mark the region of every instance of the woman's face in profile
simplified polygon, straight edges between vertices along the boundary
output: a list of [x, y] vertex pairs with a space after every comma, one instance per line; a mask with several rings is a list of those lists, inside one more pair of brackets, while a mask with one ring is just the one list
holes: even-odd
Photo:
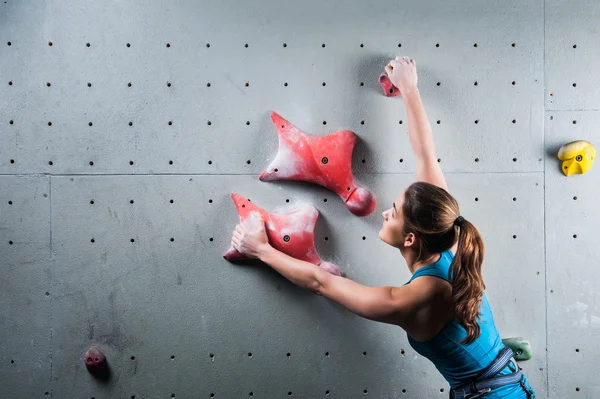
[[403, 191], [395, 200], [392, 204], [392, 207], [384, 211], [382, 215], [384, 219], [382, 227], [379, 233], [379, 238], [383, 241], [392, 246], [400, 249], [403, 241], [403, 233], [402, 235], [403, 223], [402, 207], [404, 200], [404, 195], [405, 191]]

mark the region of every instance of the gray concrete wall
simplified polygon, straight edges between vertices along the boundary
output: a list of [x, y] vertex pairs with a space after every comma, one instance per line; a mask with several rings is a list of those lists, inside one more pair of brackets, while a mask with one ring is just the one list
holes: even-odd
[[[410, 276], [401, 254], [378, 239], [382, 212], [416, 177], [402, 98], [384, 98], [376, 79], [389, 59], [406, 54], [417, 60], [420, 90], [433, 129], [438, 155], [452, 194], [458, 199], [463, 215], [478, 227], [487, 245], [483, 277], [501, 336], [523, 336], [532, 342], [534, 359], [520, 363], [540, 398], [600, 397], [595, 371], [600, 325], [597, 258], [599, 165], [583, 176], [563, 177], [555, 154], [562, 144], [581, 139], [600, 144], [599, 4], [591, 1], [423, 1], [419, 2], [261, 1], [112, 2], [4, 0], [0, 3], [0, 398], [447, 398], [448, 386], [432, 365], [412, 350], [402, 329], [362, 319], [340, 306], [298, 288], [266, 266], [233, 265], [222, 258], [238, 218], [229, 193], [234, 190], [268, 211], [284, 211], [301, 202], [311, 202], [320, 212], [314, 238], [321, 257], [338, 265], [347, 277], [369, 286], [404, 284]], [[361, 136], [353, 154], [354, 172], [377, 195], [378, 209], [365, 219], [351, 215], [337, 196], [321, 187], [293, 182], [262, 183], [256, 178], [275, 156], [278, 138], [268, 115], [274, 110], [306, 133], [321, 136], [346, 128]], [[95, 343], [105, 350], [113, 373], [108, 383], [95, 380], [87, 373], [82, 356]]]

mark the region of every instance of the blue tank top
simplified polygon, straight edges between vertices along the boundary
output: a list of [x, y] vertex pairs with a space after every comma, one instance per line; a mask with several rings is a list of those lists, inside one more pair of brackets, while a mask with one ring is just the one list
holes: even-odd
[[[407, 334], [409, 343], [414, 350], [431, 361], [449, 384], [453, 388], [469, 382], [496, 359], [500, 351], [505, 347], [496, 328], [491, 309], [484, 291], [480, 309], [479, 325], [481, 330], [480, 336], [470, 344], [459, 344], [459, 342], [467, 336], [467, 332], [454, 318], [433, 338], [424, 342], [417, 342]], [[441, 254], [440, 259], [436, 262], [418, 269], [406, 284], [421, 276], [434, 276], [450, 282], [452, 277], [451, 263], [454, 257], [452, 251], [448, 250]], [[489, 398], [495, 397], [510, 398], [526, 397], [524, 391], [518, 383], [497, 388], [482, 397]], [[515, 371], [512, 362], [501, 371], [499, 375], [511, 374]]]

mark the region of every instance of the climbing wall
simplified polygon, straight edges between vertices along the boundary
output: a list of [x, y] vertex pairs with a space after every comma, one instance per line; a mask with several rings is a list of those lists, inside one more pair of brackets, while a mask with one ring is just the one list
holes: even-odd
[[[484, 275], [489, 299], [502, 337], [522, 336], [531, 342], [534, 358], [520, 364], [540, 398], [600, 397], [595, 371], [600, 319], [594, 230], [600, 221], [595, 201], [600, 191], [598, 165], [585, 175], [563, 176], [555, 153], [562, 144], [579, 139], [600, 143], [600, 79], [597, 73], [599, 3], [551, 0], [521, 1], [302, 1], [123, 1], [119, 2], [0, 0], [0, 398], [446, 398], [449, 386], [432, 365], [411, 348], [401, 328], [363, 319], [340, 306], [297, 287], [264, 264], [234, 264], [223, 259], [239, 216], [229, 195], [233, 190], [269, 212], [286, 212], [308, 203], [320, 211], [315, 230], [315, 245], [322, 259], [337, 265], [345, 276], [368, 286], [403, 285], [411, 276], [399, 252], [378, 239], [383, 210], [416, 178], [403, 99], [384, 97], [377, 80], [385, 64], [397, 54], [416, 59], [422, 97], [434, 134], [439, 161], [464, 216], [478, 227], [486, 244]], [[273, 110], [305, 132], [320, 137], [347, 128], [361, 137], [352, 154], [356, 179], [376, 193], [376, 212], [364, 218], [351, 215], [337, 195], [319, 186], [290, 182], [261, 182], [257, 178], [277, 154], [277, 133], [269, 117]], [[111, 373], [107, 380], [94, 379], [87, 371], [82, 356], [94, 344], [105, 350]]]

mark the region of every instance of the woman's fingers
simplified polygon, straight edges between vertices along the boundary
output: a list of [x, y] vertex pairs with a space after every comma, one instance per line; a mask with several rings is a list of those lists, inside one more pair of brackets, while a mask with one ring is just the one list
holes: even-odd
[[394, 66], [394, 62], [397, 63], [415, 64], [415, 61], [409, 57], [407, 56], [398, 56], [394, 58], [396, 59], [391, 60], [389, 64], [388, 65]]
[[392, 71], [392, 67], [389, 64], [384, 67], [385, 71], [389, 77], [390, 74], [391, 76]]
[[242, 240], [242, 236], [240, 233], [236, 232], [233, 233], [231, 241], [237, 246], [238, 246], [241, 244]]
[[390, 70], [392, 70], [400, 65], [400, 62], [396, 60], [391, 60], [387, 66], [386, 68], [390, 67]]

